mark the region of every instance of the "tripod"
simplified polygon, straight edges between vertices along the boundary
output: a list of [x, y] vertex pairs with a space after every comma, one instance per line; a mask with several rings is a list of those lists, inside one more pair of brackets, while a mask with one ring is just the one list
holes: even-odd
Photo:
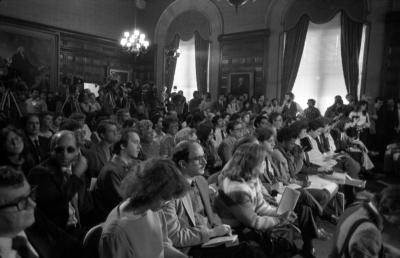
[[0, 104], [0, 111], [3, 111], [8, 110], [10, 113], [12, 106], [13, 104], [15, 108], [20, 118], [21, 116], [22, 118], [22, 113], [17, 102], [13, 93], [10, 89], [7, 89], [3, 95]]
[[75, 112], [82, 113], [77, 99], [74, 95], [70, 94], [67, 94], [66, 98], [62, 106], [61, 107], [60, 112], [63, 113], [64, 113], [64, 110], [67, 104], [69, 103], [71, 108], [70, 107], [70, 112], [73, 113]]

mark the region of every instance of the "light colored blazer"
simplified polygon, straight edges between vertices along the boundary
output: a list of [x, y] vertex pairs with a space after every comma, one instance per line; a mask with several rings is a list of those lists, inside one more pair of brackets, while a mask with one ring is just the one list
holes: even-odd
[[[165, 216], [168, 230], [168, 236], [172, 241], [174, 246], [178, 248], [184, 248], [189, 249], [188, 247], [199, 245], [209, 240], [210, 236], [210, 231], [208, 227], [203, 225], [196, 225], [195, 217], [189, 192], [183, 197], [169, 202], [162, 208]], [[194, 179], [198, 188], [204, 209], [210, 225], [217, 225], [221, 224], [220, 220], [217, 215], [213, 212], [210, 201], [208, 183], [204, 178], [199, 176]]]

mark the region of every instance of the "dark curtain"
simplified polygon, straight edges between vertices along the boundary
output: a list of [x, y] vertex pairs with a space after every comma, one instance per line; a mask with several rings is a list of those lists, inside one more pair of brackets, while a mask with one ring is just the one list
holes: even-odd
[[[165, 84], [167, 87], [167, 92], [170, 93], [172, 88], [172, 84], [173, 84], [176, 66], [177, 60], [177, 58], [175, 58], [166, 54], [165, 59], [166, 57], [165, 78]], [[176, 34], [172, 41], [168, 46], [167, 48], [167, 52], [178, 49], [180, 40], [180, 35]]]
[[296, 26], [286, 32], [285, 46], [284, 53], [283, 64], [282, 85], [281, 94], [282, 100], [286, 93], [291, 91], [294, 85], [302, 56], [309, 23], [309, 18], [306, 16], [302, 16], [302, 17], [296, 25]]
[[204, 93], [207, 92], [207, 71], [208, 59], [209, 41], [202, 38], [200, 34], [197, 31], [194, 33], [195, 37], [195, 60], [196, 70], [197, 86], [198, 90]]
[[355, 98], [357, 99], [357, 90], [359, 79], [359, 58], [362, 38], [363, 24], [355, 21], [350, 18], [347, 14], [343, 12], [341, 16], [341, 52], [343, 69], [346, 87], [347, 91]]

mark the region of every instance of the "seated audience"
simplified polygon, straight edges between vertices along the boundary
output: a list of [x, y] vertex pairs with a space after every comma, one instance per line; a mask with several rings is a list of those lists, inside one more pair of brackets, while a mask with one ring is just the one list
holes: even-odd
[[44, 113], [42, 113], [40, 119], [40, 129], [39, 136], [41, 136], [47, 138], [51, 138], [54, 133], [53, 133], [51, 129], [52, 129], [53, 116], [52, 113], [46, 112]]
[[29, 114], [24, 117], [23, 122], [25, 130], [26, 137], [24, 140], [24, 145], [27, 152], [31, 153], [34, 160], [35, 165], [39, 164], [47, 158], [49, 154], [49, 147], [50, 139], [46, 138], [39, 135], [40, 131], [40, 123], [39, 116], [35, 114]]
[[81, 246], [75, 241], [49, 221], [46, 218], [36, 207], [35, 198], [35, 187], [31, 187], [22, 173], [8, 166], [2, 166], [0, 169], [0, 256], [4, 258], [20, 257], [23, 258], [57, 258], [80, 257]]
[[166, 134], [162, 131], [163, 129], [163, 118], [161, 115], [157, 114], [158, 115], [154, 115], [151, 120], [153, 124], [153, 139], [159, 144], [160, 144], [162, 139], [165, 135]]
[[86, 155], [88, 162], [90, 170], [91, 177], [97, 177], [100, 171], [108, 161], [110, 161], [112, 157], [112, 150], [114, 143], [118, 141], [119, 137], [116, 123], [110, 120], [104, 120], [99, 123], [97, 128], [97, 132], [101, 140], [98, 144], [93, 144], [89, 150]]
[[32, 153], [28, 152], [24, 147], [23, 134], [21, 131], [12, 126], [4, 127], [0, 132], [0, 147], [2, 155], [0, 155], [0, 165], [2, 166], [6, 165], [11, 167], [19, 171], [22, 171], [26, 176], [29, 171], [35, 164], [34, 157], [33, 159]]
[[115, 154], [111, 160], [105, 164], [105, 165], [101, 170], [92, 191], [93, 200], [96, 211], [97, 223], [99, 223], [105, 220], [108, 214], [116, 205], [122, 201], [123, 197], [123, 190], [121, 186], [121, 182], [132, 169], [132, 168], [139, 163], [137, 159], [141, 148], [141, 142], [137, 133], [132, 129], [123, 129], [120, 140], [114, 145], [114, 152]]
[[217, 150], [224, 139], [225, 139], [226, 135], [225, 126], [225, 122], [221, 115], [217, 115], [213, 117], [212, 121], [214, 133], [213, 140], [214, 146]]
[[218, 149], [218, 154], [222, 162], [222, 165], [226, 164], [231, 157], [232, 155], [232, 150], [235, 143], [235, 142], [243, 136], [243, 126], [241, 122], [236, 121], [232, 121], [230, 122], [229, 122], [226, 129], [228, 136], [223, 140]]
[[76, 137], [72, 131], [61, 131], [53, 136], [51, 143], [51, 157], [40, 165], [35, 167], [29, 172], [28, 179], [30, 184], [37, 186], [37, 205], [52, 222], [62, 229], [79, 238], [83, 236], [80, 223], [80, 210], [86, 210], [85, 206], [92, 205], [87, 197], [84, 178], [84, 174], [88, 167], [86, 158], [80, 154], [79, 148]]
[[141, 148], [140, 159], [145, 160], [150, 158], [154, 158], [159, 157], [160, 149], [160, 143], [155, 141], [154, 138], [153, 129], [153, 125], [151, 121], [149, 120], [141, 120], [138, 125], [139, 129], [139, 134], [141, 142]]
[[173, 162], [169, 160], [157, 159], [150, 159], [135, 173], [131, 173], [124, 179], [123, 183], [124, 195], [127, 199], [113, 209], [110, 213], [104, 225], [99, 245], [100, 258], [128, 258], [132, 257], [143, 258], [148, 258], [152, 257], [157, 258], [169, 257], [174, 258], [188, 257], [173, 247], [171, 241], [168, 237], [168, 233], [167, 226], [163, 212], [159, 209], [173, 198], [178, 198], [187, 192], [188, 185]]
[[167, 224], [168, 234], [174, 246], [193, 257], [247, 257], [244, 252], [245, 244], [230, 248], [225, 248], [225, 246], [213, 248], [201, 248], [200, 245], [206, 242], [211, 238], [231, 234], [230, 226], [222, 224], [218, 216], [213, 212], [209, 192], [210, 190], [207, 182], [203, 177], [206, 161], [203, 150], [200, 144], [192, 141], [183, 141], [178, 144], [172, 158], [175, 163], [179, 168], [183, 176], [191, 187], [187, 194], [166, 204], [163, 208]]
[[[231, 159], [224, 168], [221, 173], [219, 185], [219, 195], [216, 200], [217, 211], [223, 222], [228, 224], [239, 233], [239, 237], [245, 238], [255, 234], [261, 236], [254, 239], [248, 239], [258, 241], [260, 247], [264, 249], [265, 254], [271, 256], [277, 256], [278, 254], [289, 253], [293, 255], [298, 250], [291, 239], [281, 239], [280, 244], [276, 243], [274, 250], [268, 249], [272, 247], [265, 244], [270, 235], [266, 233], [275, 227], [283, 224], [292, 223], [298, 218], [292, 210], [278, 216], [276, 206], [271, 205], [263, 199], [262, 186], [259, 176], [263, 174], [266, 167], [266, 147], [257, 143], [251, 144], [243, 144], [236, 150]], [[303, 247], [301, 253], [306, 257], [315, 257], [314, 254], [312, 239], [317, 238], [317, 232], [315, 223], [309, 213], [304, 213], [305, 217], [299, 217], [299, 225], [302, 231]], [[254, 233], [249, 234], [249, 230]]]
[[163, 121], [163, 125], [164, 131], [166, 134], [162, 139], [160, 143], [160, 156], [163, 157], [168, 158], [172, 157], [173, 152], [175, 145], [175, 136], [179, 129], [179, 122], [177, 118], [172, 116], [168, 116], [170, 117], [166, 117]]
[[206, 123], [203, 123], [198, 126], [197, 133], [199, 141], [205, 153], [207, 163], [206, 164], [206, 170], [205, 174], [208, 175], [214, 174], [216, 172], [220, 171], [222, 163], [218, 155], [216, 148], [214, 147], [213, 140], [214, 133], [211, 125], [210, 125]]

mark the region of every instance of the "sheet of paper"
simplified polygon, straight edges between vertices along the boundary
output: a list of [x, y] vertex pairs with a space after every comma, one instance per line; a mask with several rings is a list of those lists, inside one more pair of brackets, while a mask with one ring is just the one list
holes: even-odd
[[228, 244], [228, 245], [233, 243], [239, 240], [237, 235], [232, 235], [230, 236], [217, 237], [212, 239], [201, 245], [205, 248], [208, 247], [213, 247], [224, 244]]
[[294, 189], [292, 189], [288, 187], [286, 187], [281, 199], [277, 210], [277, 214], [280, 215], [288, 211], [293, 211], [297, 203], [298, 199], [300, 195], [300, 192]]

